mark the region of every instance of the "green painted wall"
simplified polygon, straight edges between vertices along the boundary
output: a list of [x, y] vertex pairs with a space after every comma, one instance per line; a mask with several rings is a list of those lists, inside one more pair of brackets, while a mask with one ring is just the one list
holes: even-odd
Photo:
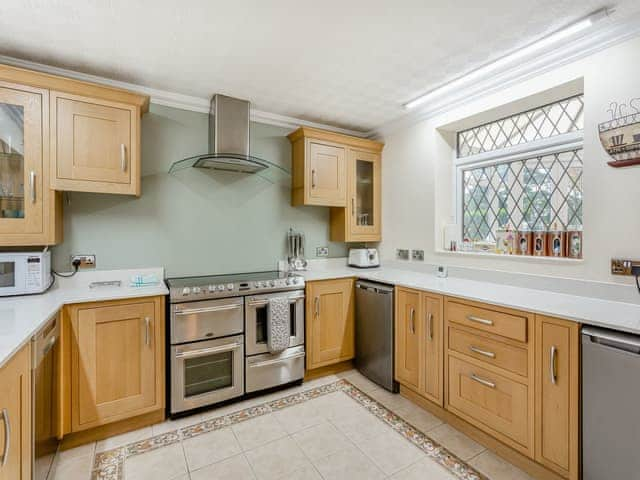
[[[56, 269], [69, 270], [69, 257], [72, 253], [97, 255], [97, 269], [107, 269], [164, 266], [170, 276], [247, 271], [274, 268], [278, 259], [286, 257], [286, 232], [290, 226], [306, 234], [307, 258], [314, 258], [316, 246], [329, 246], [330, 257], [345, 256], [347, 249], [343, 243], [329, 243], [329, 209], [322, 207], [291, 207], [290, 202], [290, 177], [285, 175], [269, 175], [269, 180], [256, 176], [189, 168], [170, 175], [167, 170], [175, 160], [206, 152], [208, 147], [207, 115], [155, 105], [151, 105], [150, 112], [142, 118], [142, 196], [138, 198], [114, 195], [75, 193], [65, 194], [64, 217], [65, 241], [53, 249], [53, 262]], [[254, 156], [266, 159], [290, 169], [291, 157], [290, 145], [286, 135], [291, 129], [251, 123], [251, 151]]]

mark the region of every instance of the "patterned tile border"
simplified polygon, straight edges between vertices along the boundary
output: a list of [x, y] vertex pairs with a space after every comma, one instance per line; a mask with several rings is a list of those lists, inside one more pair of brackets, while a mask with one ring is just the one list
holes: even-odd
[[489, 480], [486, 476], [480, 473], [406, 421], [360, 390], [347, 380], [342, 379], [335, 382], [320, 386], [235, 412], [206, 420], [202, 422], [96, 454], [90, 480], [123, 480], [125, 459], [177, 443], [183, 439], [187, 439], [283, 409], [331, 393], [340, 391], [346, 394], [379, 419], [383, 421], [434, 460], [461, 480]]

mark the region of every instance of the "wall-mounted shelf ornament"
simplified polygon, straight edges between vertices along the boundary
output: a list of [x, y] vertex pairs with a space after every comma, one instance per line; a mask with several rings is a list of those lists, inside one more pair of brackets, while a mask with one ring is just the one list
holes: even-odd
[[[599, 124], [599, 134], [602, 145], [613, 160], [609, 161], [608, 165], [616, 168], [636, 165], [640, 165], [640, 97], [629, 100], [629, 104], [623, 103], [612, 102], [608, 111], [611, 116], [610, 120]], [[628, 106], [632, 109], [633, 113], [627, 113]]]

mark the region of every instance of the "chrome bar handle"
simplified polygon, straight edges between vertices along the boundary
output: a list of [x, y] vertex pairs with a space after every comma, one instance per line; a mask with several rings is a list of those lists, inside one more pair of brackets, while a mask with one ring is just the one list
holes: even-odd
[[313, 168], [311, 174], [311, 178], [312, 188], [315, 189], [316, 187], [316, 170], [314, 169]]
[[430, 312], [428, 316], [428, 320], [429, 340], [433, 340], [433, 313]]
[[254, 368], [266, 366], [285, 362], [286, 361], [306, 356], [304, 352], [300, 352], [289, 356], [264, 361], [251, 364], [248, 364], [249, 368]]
[[31, 170], [29, 174], [29, 183], [31, 202], [33, 204], [37, 203], [36, 202], [37, 197], [36, 192], [36, 172], [32, 170]]
[[495, 383], [480, 377], [475, 374], [471, 374], [470, 378], [475, 381], [481, 384], [490, 388], [494, 389], [496, 388], [496, 384]]
[[318, 298], [317, 295], [314, 299], [314, 305], [315, 317], [318, 318], [320, 314], [319, 296]]
[[150, 319], [149, 317], [145, 317], [145, 343], [148, 347], [150, 344]]
[[355, 198], [352, 197], [351, 202], [351, 211], [353, 217], [355, 214]]
[[410, 327], [412, 334], [415, 334], [415, 311], [412, 307], [410, 310]]
[[3, 453], [2, 457], [0, 461], [0, 467], [4, 467], [6, 465], [8, 458], [10, 449], [11, 433], [11, 428], [8, 410], [4, 407], [0, 413], [4, 424], [5, 434], [5, 441]]
[[550, 351], [550, 373], [551, 383], [554, 385], [558, 384], [557, 383], [557, 371], [556, 367], [557, 359], [557, 347], [554, 345], [552, 345]]
[[467, 320], [485, 325], [491, 326], [494, 325], [494, 321], [478, 317], [471, 315], [466, 316]]
[[474, 346], [470, 346], [469, 348], [472, 352], [491, 358], [496, 358], [496, 353], [484, 350], [483, 350]]
[[120, 146], [121, 168], [122, 172], [126, 172], [127, 163], [126, 154], [126, 148], [125, 144], [120, 144]]
[[186, 315], [202, 313], [210, 313], [238, 309], [243, 306], [240, 304], [231, 304], [227, 305], [223, 305], [214, 307], [195, 308], [191, 309], [177, 310], [175, 311], [175, 315]]
[[184, 352], [180, 352], [175, 354], [175, 358], [192, 358], [210, 354], [221, 353], [232, 351], [242, 347], [242, 343], [232, 343], [232, 344], [209, 348], [195, 350]]

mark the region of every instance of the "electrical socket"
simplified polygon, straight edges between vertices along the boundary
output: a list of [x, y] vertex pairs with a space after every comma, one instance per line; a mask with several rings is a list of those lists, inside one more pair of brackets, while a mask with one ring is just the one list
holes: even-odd
[[424, 250], [412, 250], [411, 252], [412, 260], [417, 261], [424, 261]]
[[329, 248], [327, 247], [316, 247], [316, 257], [328, 257], [329, 253]]
[[79, 261], [79, 269], [84, 269], [95, 268], [96, 264], [96, 254], [91, 254], [89, 255], [71, 255], [71, 264], [73, 265], [74, 262]]
[[618, 259], [611, 259], [611, 274], [616, 275], [620, 275], [633, 276], [632, 267], [636, 266], [640, 266], [640, 260]]
[[409, 250], [407, 249], [397, 249], [396, 251], [396, 255], [397, 259], [404, 260], [409, 260]]

